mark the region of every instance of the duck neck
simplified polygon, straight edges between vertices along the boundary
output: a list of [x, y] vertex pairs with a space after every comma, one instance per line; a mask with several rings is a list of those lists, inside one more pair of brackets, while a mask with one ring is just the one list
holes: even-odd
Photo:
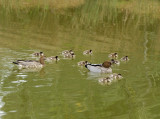
[[44, 64], [44, 56], [41, 56], [39, 61], [43, 66]]

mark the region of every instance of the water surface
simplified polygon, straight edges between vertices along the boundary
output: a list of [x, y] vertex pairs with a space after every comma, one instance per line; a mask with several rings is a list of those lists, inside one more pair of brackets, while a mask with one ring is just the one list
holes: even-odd
[[[159, 44], [160, 43], [159, 36], [159, 23], [151, 24], [147, 22], [130, 22], [125, 25], [120, 23], [104, 25], [103, 27], [86, 28], [74, 27], [69, 23], [70, 19], [62, 21], [62, 23], [57, 22], [56, 19], [53, 24], [53, 20], [51, 13], [47, 23], [44, 19], [43, 25], [35, 16], [35, 19], [30, 19], [30, 22], [20, 21], [11, 17], [0, 22], [0, 75], [1, 79], [0, 86], [0, 115], [2, 119], [54, 119], [106, 119], [106, 118], [113, 119], [159, 119], [160, 117], [159, 111], [160, 105], [160, 96], [159, 89], [160, 79], [159, 69], [160, 71], [159, 55], [160, 51]], [[77, 66], [77, 61], [86, 60], [92, 63], [101, 63], [104, 61], [109, 59], [108, 54], [112, 52], [119, 52], [119, 58], [128, 54], [130, 61], [128, 62], [121, 62], [120, 66], [113, 66], [113, 72], [117, 73], [121, 73], [124, 78], [120, 81], [112, 83], [112, 85], [101, 85], [98, 83], [98, 79], [107, 75], [105, 74], [100, 74], [90, 73], [86, 68]], [[19, 70], [12, 62], [19, 59], [37, 59], [31, 56], [32, 53], [41, 51], [44, 52], [46, 56], [58, 55], [60, 58], [60, 62], [46, 63], [44, 68], [38, 71], [24, 70]], [[68, 49], [73, 49], [76, 55], [76, 59], [65, 59], [60, 55], [62, 51]], [[85, 56], [81, 53], [88, 48], [93, 50], [93, 56]]]

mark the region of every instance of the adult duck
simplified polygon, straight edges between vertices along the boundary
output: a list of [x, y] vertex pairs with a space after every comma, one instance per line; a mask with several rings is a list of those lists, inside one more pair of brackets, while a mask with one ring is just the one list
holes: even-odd
[[99, 64], [89, 64], [89, 63], [84, 66], [88, 69], [88, 70], [92, 72], [103, 73], [112, 73], [112, 69], [110, 68], [111, 66], [111, 62], [107, 61], [103, 62], [105, 63]]
[[39, 60], [40, 61], [28, 60], [17, 60], [16, 62], [12, 62], [17, 65], [18, 65], [18, 66], [20, 69], [25, 68], [42, 68], [44, 65], [44, 56], [41, 56]]

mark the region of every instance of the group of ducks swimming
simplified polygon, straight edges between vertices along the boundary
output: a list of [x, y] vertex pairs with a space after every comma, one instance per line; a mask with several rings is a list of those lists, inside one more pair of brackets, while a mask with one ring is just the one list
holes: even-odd
[[[118, 53], [112, 53], [107, 56], [110, 58], [110, 61], [106, 61], [100, 64], [92, 64], [87, 61], [82, 61], [78, 62], [78, 65], [81, 66], [85, 66], [89, 71], [93, 72], [97, 73], [95, 72], [102, 73], [108, 73], [110, 74], [106, 77], [98, 79], [98, 82], [101, 84], [110, 84], [115, 81], [118, 80], [122, 79], [123, 78], [121, 74], [113, 73], [112, 74], [112, 69], [111, 67], [113, 64], [118, 65], [120, 65], [120, 61], [126, 62], [130, 60], [129, 59], [128, 56], [125, 56], [120, 59], [120, 60], [121, 61], [117, 60], [118, 56]], [[89, 53], [90, 55], [93, 53]]]
[[[103, 73], [109, 73], [110, 75], [104, 78], [98, 79], [99, 83], [104, 84], [109, 84], [113, 81], [118, 79], [122, 79], [123, 77], [119, 74], [113, 73], [112, 75], [112, 70], [111, 66], [114, 64], [119, 65], [121, 61], [117, 60], [118, 56], [118, 53], [112, 53], [107, 56], [111, 59], [108, 61], [106, 61], [100, 64], [92, 64], [87, 61], [81, 61], [77, 63], [79, 67], [80, 66], [85, 66], [88, 70], [92, 72]], [[43, 52], [32, 53], [33, 56], [40, 57], [39, 60], [40, 61], [32, 60], [18, 60], [12, 63], [17, 64], [20, 69], [29, 69], [36, 68], [38, 69], [43, 67], [45, 63], [46, 60], [47, 62], [54, 61], [59, 61], [59, 57], [57, 56], [46, 57]], [[62, 51], [61, 55], [65, 58], [75, 58], [75, 54], [73, 50], [64, 50], [66, 51]], [[92, 55], [92, 50], [85, 50], [83, 53], [83, 55]], [[119, 59], [122, 61], [129, 61], [128, 55]]]

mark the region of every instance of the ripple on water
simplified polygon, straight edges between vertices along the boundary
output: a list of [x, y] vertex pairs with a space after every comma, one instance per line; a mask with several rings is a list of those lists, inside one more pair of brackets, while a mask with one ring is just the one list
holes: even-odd
[[24, 83], [28, 81], [24, 80], [18, 80], [16, 81], [11, 81], [11, 83], [15, 83], [19, 84], [20, 83]]
[[16, 76], [17, 77], [22, 77], [20, 78], [25, 79], [28, 75], [21, 74]]

